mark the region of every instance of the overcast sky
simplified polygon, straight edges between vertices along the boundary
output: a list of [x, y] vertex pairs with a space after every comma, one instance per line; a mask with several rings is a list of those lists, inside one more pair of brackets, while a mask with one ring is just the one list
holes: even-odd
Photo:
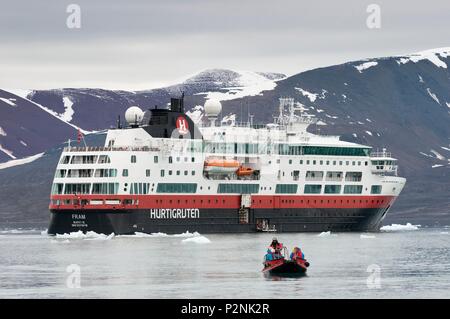
[[[175, 83], [199, 71], [209, 68], [226, 68], [242, 70], [281, 72], [290, 75], [309, 69], [370, 57], [407, 54], [427, 49], [450, 46], [450, 0], [339, 0], [270, 0], [128, 0], [38, 0], [0, 0], [0, 88], [33, 88], [94, 87], [124, 89], [144, 89]], [[66, 25], [67, 16], [66, 9], [71, 2], [81, 6], [81, 29], [69, 29]], [[381, 29], [369, 29], [366, 24], [368, 4], [379, 4], [381, 11]]]

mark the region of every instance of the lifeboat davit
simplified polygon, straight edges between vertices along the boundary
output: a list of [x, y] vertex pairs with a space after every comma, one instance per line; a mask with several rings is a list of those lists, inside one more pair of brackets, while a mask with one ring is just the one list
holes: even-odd
[[209, 173], [214, 173], [227, 174], [236, 172], [239, 168], [240, 167], [240, 163], [236, 160], [230, 159], [209, 159], [205, 161], [205, 165], [204, 170]]

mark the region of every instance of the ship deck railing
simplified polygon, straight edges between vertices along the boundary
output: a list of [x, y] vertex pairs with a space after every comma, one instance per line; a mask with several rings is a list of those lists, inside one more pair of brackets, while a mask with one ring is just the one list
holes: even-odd
[[145, 152], [154, 151], [160, 151], [160, 148], [156, 147], [143, 146], [141, 147], [112, 147], [92, 146], [88, 146], [86, 147], [64, 147], [64, 152], [94, 152], [115, 151], [141, 151]]
[[392, 153], [390, 152], [383, 151], [381, 152], [372, 152], [370, 153], [370, 157], [377, 158], [384, 158], [382, 157], [392, 158]]

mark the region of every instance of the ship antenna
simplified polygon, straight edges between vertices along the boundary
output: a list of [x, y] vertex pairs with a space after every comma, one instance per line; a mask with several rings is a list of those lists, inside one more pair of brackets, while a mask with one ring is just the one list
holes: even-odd
[[180, 113], [184, 113], [184, 98], [185, 94], [184, 91], [182, 91], [180, 103], [179, 107], [180, 109], [179, 108]]
[[247, 122], [251, 125], [250, 117], [250, 113], [249, 108], [250, 110], [250, 104], [248, 99], [247, 102]]

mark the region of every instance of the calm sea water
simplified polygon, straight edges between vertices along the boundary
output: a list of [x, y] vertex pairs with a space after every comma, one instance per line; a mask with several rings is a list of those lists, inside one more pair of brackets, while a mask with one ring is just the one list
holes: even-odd
[[278, 239], [290, 248], [297, 244], [301, 247], [311, 264], [307, 276], [299, 278], [266, 277], [261, 272], [263, 255], [274, 234], [208, 235], [185, 241], [184, 237], [158, 235], [149, 237], [130, 236], [120, 237], [92, 236], [88, 238], [56, 238], [41, 234], [41, 230], [0, 230], [0, 298], [450, 298], [450, 228], [431, 228], [412, 231], [396, 231], [366, 234], [354, 233], [340, 233], [325, 235], [299, 233], [291, 234], [277, 234]]

